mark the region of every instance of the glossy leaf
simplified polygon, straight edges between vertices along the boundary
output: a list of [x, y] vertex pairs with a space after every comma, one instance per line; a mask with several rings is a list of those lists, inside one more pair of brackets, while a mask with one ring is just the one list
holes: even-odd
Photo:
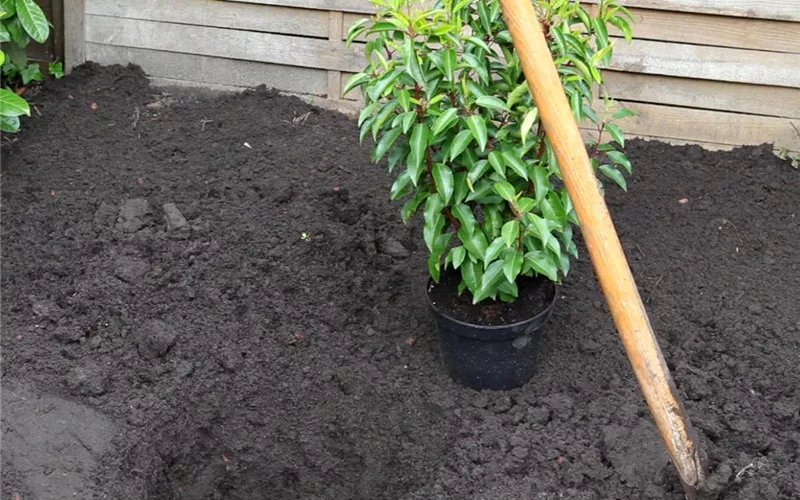
[[454, 191], [454, 177], [451, 169], [445, 165], [440, 163], [433, 166], [432, 172], [437, 190], [444, 201], [445, 205], [449, 204]]
[[520, 231], [520, 225], [518, 220], [513, 220], [505, 223], [502, 228], [502, 238], [508, 248], [516, 246]]
[[480, 115], [472, 115], [467, 120], [467, 125], [473, 136], [478, 142], [481, 151], [485, 150], [488, 139], [487, 134], [488, 136], [486, 125], [483, 119]]

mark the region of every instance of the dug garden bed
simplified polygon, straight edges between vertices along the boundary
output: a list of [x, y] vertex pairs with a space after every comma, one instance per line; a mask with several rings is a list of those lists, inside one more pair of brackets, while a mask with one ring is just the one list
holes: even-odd
[[[538, 372], [525, 387], [506, 392], [475, 392], [452, 383], [441, 367], [434, 325], [426, 304], [427, 260], [418, 222], [402, 225], [396, 205], [386, 201], [390, 180], [384, 168], [372, 164], [350, 119], [262, 89], [226, 96], [172, 96], [151, 87], [139, 69], [88, 64], [29, 98], [36, 110], [19, 135], [2, 139], [2, 269], [3, 499], [63, 497], [133, 499], [390, 499], [394, 500], [617, 499], [681, 499], [682, 489], [657, 436], [584, 251], [563, 286], [542, 344]], [[660, 342], [688, 410], [705, 443], [724, 500], [800, 499], [800, 314], [796, 311], [800, 272], [800, 174], [763, 147], [711, 153], [698, 148], [632, 140], [628, 152], [636, 168], [626, 196], [609, 189], [608, 202]]]

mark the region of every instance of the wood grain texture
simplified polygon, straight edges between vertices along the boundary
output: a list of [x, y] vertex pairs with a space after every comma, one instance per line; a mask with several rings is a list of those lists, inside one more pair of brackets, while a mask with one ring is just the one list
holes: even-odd
[[[771, 0], [767, 1], [755, 0], [626, 0], [622, 3], [627, 7], [644, 8], [680, 12], [687, 12], [739, 17], [791, 21], [800, 21], [800, 11], [797, 0]], [[584, 0], [585, 3], [597, 4], [599, 0]]]
[[363, 57], [356, 48], [347, 49], [329, 41], [283, 35], [168, 23], [87, 15], [86, 22], [86, 41], [92, 43], [167, 51], [303, 67], [343, 71], [359, 68], [363, 63]]
[[628, 72], [654, 74], [713, 80], [800, 88], [800, 54], [778, 53], [718, 47], [710, 47], [676, 43], [636, 40], [630, 43], [618, 38], [612, 62], [608, 68]]
[[134, 63], [140, 65], [149, 76], [159, 78], [194, 82], [199, 86], [206, 84], [210, 87], [232, 87], [239, 88], [254, 87], [262, 84], [279, 89], [291, 88], [297, 93], [321, 95], [326, 94], [327, 82], [327, 74], [325, 70], [296, 67], [172, 52], [98, 44], [89, 42], [87, 46], [87, 53], [90, 60], [103, 64], [121, 64]]
[[76, 67], [86, 61], [85, 46], [85, 0], [64, 0], [63, 14], [64, 20], [64, 68], [66, 73], [70, 73]]
[[300, 8], [325, 10], [330, 11], [350, 12], [359, 13], [371, 14], [375, 12], [375, 7], [367, 0], [222, 0], [225, 1], [234, 1], [264, 5], [276, 5]]
[[800, 118], [800, 89], [714, 81], [611, 71], [604, 71], [606, 90], [611, 97], [622, 100], [645, 102], [692, 108], [716, 110], [777, 117]]
[[224, 2], [213, 0], [86, 0], [86, 13], [92, 15], [166, 22], [274, 33], [285, 33], [310, 37], [327, 38], [327, 24], [328, 14], [324, 11], [242, 3]]
[[635, 374], [663, 440], [681, 479], [688, 498], [698, 499], [697, 493], [704, 485], [708, 472], [699, 449], [699, 442], [681, 402], [662, 353], [659, 347], [609, 212], [599, 188], [577, 124], [574, 118], [533, 7], [529, 0], [501, 0], [502, 9], [543, 124], [558, 161], [565, 185], [574, 206], [596, 274]]
[[[344, 36], [344, 29], [343, 25], [344, 19], [344, 13], [336, 11], [329, 12], [328, 29], [328, 38], [330, 43], [344, 50], [344, 45], [342, 41]], [[327, 97], [333, 99], [337, 99], [341, 98], [342, 79], [342, 72], [335, 70], [328, 70], [328, 76]]]
[[[800, 23], [792, 22], [744, 18], [647, 9], [634, 8], [630, 10], [637, 21], [633, 28], [635, 38], [643, 40], [672, 41], [691, 44], [781, 52], [800, 53]], [[621, 37], [621, 32], [614, 27], [610, 27], [610, 34]], [[798, 0], [798, 9], [800, 9], [800, 0]]]
[[800, 128], [800, 119], [772, 117], [668, 106], [654, 104], [619, 101], [619, 104], [637, 112], [637, 116], [626, 118], [618, 123], [629, 136], [649, 136], [685, 140], [693, 140], [712, 143], [734, 145], [758, 145], [766, 143], [773, 144], [776, 149], [785, 148], [792, 151], [800, 151], [800, 136], [791, 124]]

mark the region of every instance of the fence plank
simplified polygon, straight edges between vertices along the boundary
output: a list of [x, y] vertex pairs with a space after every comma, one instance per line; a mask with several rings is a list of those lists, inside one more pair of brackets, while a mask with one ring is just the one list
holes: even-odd
[[[329, 12], [328, 33], [328, 38], [332, 44], [340, 48], [345, 47], [342, 42], [344, 34], [343, 27], [344, 13], [336, 11]], [[327, 97], [333, 99], [339, 99], [341, 96], [341, 85], [342, 75], [340, 71], [328, 70], [328, 76]]]
[[759, 115], [793, 118], [800, 118], [800, 89], [754, 85], [642, 74], [605, 71], [604, 76], [607, 92], [615, 99], [706, 109], [737, 112]]
[[223, 2], [212, 0], [87, 0], [87, 14], [134, 19], [237, 29], [264, 32], [283, 33], [322, 38], [328, 38], [327, 24], [328, 14], [318, 10], [300, 9], [243, 3]]
[[621, 40], [616, 46], [610, 69], [629, 72], [666, 75], [724, 81], [800, 88], [800, 54], [774, 53], [758, 51], [640, 40], [629, 43]]
[[350, 12], [371, 14], [375, 12], [375, 7], [367, 0], [223, 0], [227, 2], [233, 1], [265, 5], [276, 5], [292, 7], [330, 11]]
[[172, 52], [87, 43], [87, 53], [89, 60], [104, 64], [121, 64], [134, 63], [140, 65], [149, 76], [158, 78], [194, 82], [199, 86], [206, 84], [212, 87], [234, 87], [238, 88], [253, 87], [263, 84], [279, 89], [289, 89], [299, 93], [321, 95], [326, 93], [327, 75], [325, 70], [296, 67]]
[[[772, 0], [768, 1], [756, 0], [624, 0], [623, 4], [627, 7], [643, 8], [679, 12], [688, 12], [738, 17], [792, 21], [800, 21], [800, 11], [797, 0]], [[599, 0], [582, 0], [588, 3], [599, 3]]]
[[[636, 20], [634, 27], [634, 35], [636, 39], [668, 41], [711, 46], [751, 49], [779, 52], [800, 53], [800, 23], [780, 21], [719, 16], [689, 13], [664, 11], [633, 8], [631, 12]], [[622, 34], [614, 27], [610, 27], [610, 33], [617, 36]], [[798, 9], [800, 9], [800, 0], [798, 0]]]
[[67, 0], [64, 6], [63, 17], [64, 15], [64, 60], [65, 72], [69, 73], [77, 66], [86, 61], [85, 46], [85, 5], [84, 0]]
[[734, 145], [757, 145], [765, 143], [772, 143], [778, 148], [786, 148], [792, 151], [800, 151], [800, 138], [792, 124], [800, 128], [800, 120], [685, 108], [652, 104], [629, 102], [620, 102], [619, 104], [636, 111], [638, 115], [621, 121], [620, 125], [627, 134], [633, 136], [650, 136], [692, 141], [698, 141]]
[[177, 52], [286, 65], [345, 71], [360, 67], [363, 63], [363, 57], [356, 48], [346, 49], [327, 40], [320, 40], [282, 35], [197, 26], [88, 15], [86, 25], [86, 42], [121, 46]]

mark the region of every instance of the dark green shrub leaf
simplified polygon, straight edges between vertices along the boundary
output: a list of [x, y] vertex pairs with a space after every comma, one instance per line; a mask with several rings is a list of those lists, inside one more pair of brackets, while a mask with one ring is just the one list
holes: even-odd
[[622, 173], [618, 169], [613, 166], [609, 165], [600, 165], [599, 170], [614, 181], [623, 191], [627, 191], [627, 183]]
[[481, 150], [484, 151], [488, 140], [486, 124], [482, 116], [478, 115], [472, 115], [467, 120], [467, 125], [473, 136], [477, 140]]
[[513, 186], [509, 183], [505, 181], [494, 183], [494, 190], [500, 197], [509, 202], [513, 202], [516, 197], [516, 193]]
[[503, 272], [506, 278], [509, 283], [514, 283], [521, 271], [524, 260], [524, 256], [522, 252], [518, 251], [508, 251], [504, 257]]
[[458, 246], [451, 249], [449, 254], [449, 258], [452, 263], [454, 269], [458, 269], [464, 261], [466, 254], [466, 249], [462, 246]]
[[480, 97], [476, 100], [476, 104], [482, 107], [489, 109], [499, 110], [506, 111], [508, 110], [504, 102], [498, 98], [493, 96], [487, 95]]
[[558, 269], [545, 252], [537, 251], [525, 253], [524, 258], [531, 266], [535, 272], [545, 276], [552, 281], [558, 281]]
[[30, 116], [30, 108], [28, 104], [24, 99], [8, 89], [2, 88], [4, 89], [0, 89], [0, 116], [15, 117], [23, 115]]
[[400, 134], [401, 130], [398, 128], [394, 128], [383, 134], [375, 149], [374, 158], [375, 161], [379, 161], [392, 145]]
[[520, 153], [516, 148], [512, 149], [509, 149], [503, 152], [502, 155], [507, 165], [519, 176], [528, 181], [528, 176], [527, 169], [524, 163], [521, 158]]
[[452, 145], [450, 151], [450, 161], [452, 161], [462, 153], [467, 147], [473, 138], [473, 134], [470, 130], [466, 130], [466, 129], [459, 132], [452, 141]]
[[617, 142], [623, 148], [625, 143], [623, 131], [616, 125], [612, 123], [605, 124], [605, 129], [609, 132], [615, 142]]
[[497, 151], [491, 151], [488, 156], [488, 161], [495, 171], [499, 176], [505, 179], [506, 178], [505, 171], [505, 163], [503, 158], [501, 154]]
[[18, 131], [20, 127], [20, 121], [18, 116], [0, 116], [0, 131], [10, 133], [14, 133]]
[[436, 187], [443, 200], [445, 205], [449, 204], [454, 191], [454, 179], [453, 174], [450, 168], [443, 164], [438, 163], [433, 166], [432, 172]]
[[517, 240], [519, 236], [520, 229], [520, 225], [518, 220], [512, 220], [502, 225], [502, 238], [508, 248], [516, 246]]
[[458, 109], [456, 108], [450, 108], [437, 117], [435, 121], [432, 129], [432, 133], [434, 137], [439, 135], [442, 132], [451, 126], [456, 122]]
[[16, 0], [15, 7], [17, 16], [25, 30], [33, 39], [40, 43], [44, 43], [49, 36], [49, 24], [45, 15], [41, 8], [32, 0]]
[[622, 166], [627, 170], [629, 174], [632, 172], [632, 166], [628, 158], [622, 152], [616, 151], [607, 151], [607, 156], [615, 163]]
[[426, 156], [429, 132], [426, 124], [418, 124], [414, 126], [409, 142], [410, 152], [408, 159], [408, 166], [414, 186], [416, 186], [421, 175], [422, 171], [422, 166]]

